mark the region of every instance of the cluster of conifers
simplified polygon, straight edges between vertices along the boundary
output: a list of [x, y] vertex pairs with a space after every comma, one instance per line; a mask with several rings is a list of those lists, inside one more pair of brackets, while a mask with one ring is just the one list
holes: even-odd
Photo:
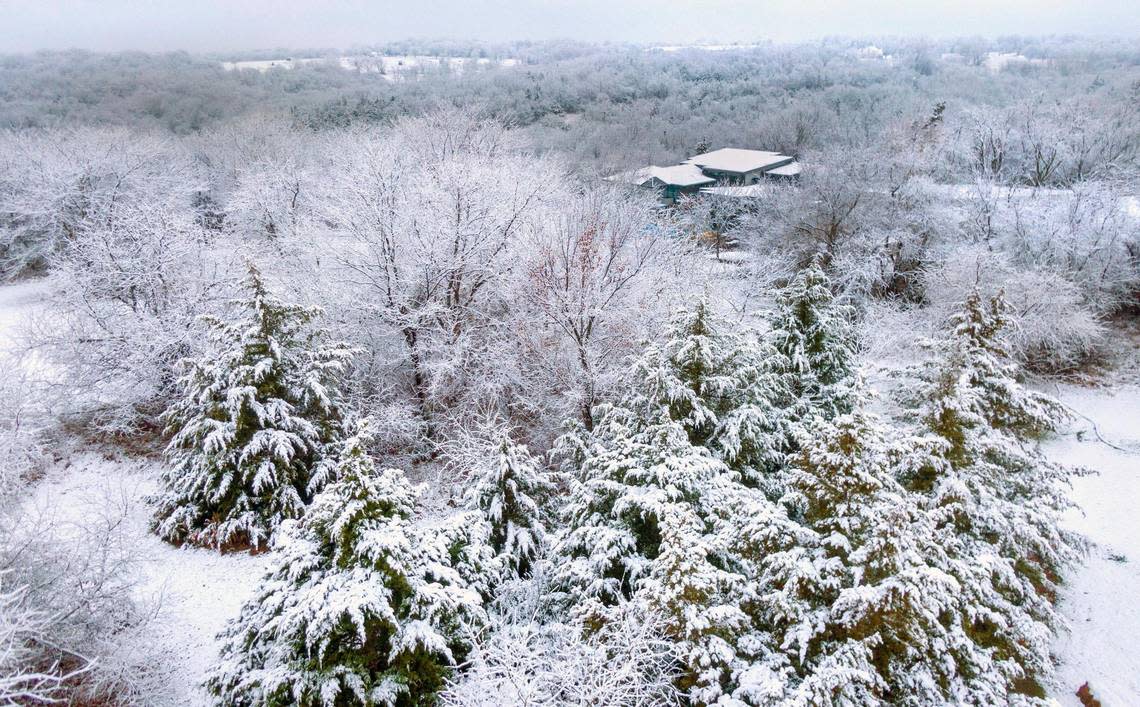
[[[1070, 471], [1046, 461], [1034, 444], [1063, 417], [1058, 404], [1019, 385], [1017, 368], [1001, 346], [1004, 302], [974, 293], [964, 302], [927, 362], [906, 372], [895, 391], [898, 413], [881, 417], [856, 370], [850, 310], [834, 300], [825, 272], [813, 264], [778, 294], [767, 332], [754, 332], [719, 320], [705, 300], [677, 314], [663, 340], [648, 344], [631, 365], [623, 391], [593, 410], [594, 424], [570, 423], [545, 464], [504, 432], [486, 440], [470, 472], [466, 509], [440, 517], [417, 513], [417, 491], [399, 470], [375, 468], [367, 419], [348, 420], [337, 399], [337, 382], [354, 353], [310, 328], [317, 313], [273, 298], [252, 268], [234, 320], [209, 319], [216, 350], [210, 357], [185, 363], [184, 394], [166, 415], [173, 436], [154, 528], [166, 540], [224, 547], [273, 545], [278, 561], [226, 633], [221, 659], [206, 684], [221, 705], [430, 705], [479, 648], [478, 631], [519, 582], [533, 585], [542, 605], [530, 621], [565, 621], [585, 633], [600, 631], [630, 609], [656, 615], [662, 636], [672, 646], [669, 688], [659, 699], [701, 705], [992, 704], [1043, 699], [1057, 583], [1081, 542], [1056, 526]], [[510, 699], [510, 685], [499, 685], [497, 699]]]

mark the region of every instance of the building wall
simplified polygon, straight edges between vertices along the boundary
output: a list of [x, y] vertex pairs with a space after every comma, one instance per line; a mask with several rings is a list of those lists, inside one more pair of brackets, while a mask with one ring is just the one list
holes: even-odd
[[668, 185], [663, 190], [661, 196], [662, 203], [668, 205], [672, 205], [676, 203], [681, 194], [685, 194], [689, 195], [698, 194], [703, 185], [685, 186]]

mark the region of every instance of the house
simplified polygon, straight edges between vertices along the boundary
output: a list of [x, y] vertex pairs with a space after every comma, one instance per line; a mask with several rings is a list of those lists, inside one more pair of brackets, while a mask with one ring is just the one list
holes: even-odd
[[632, 184], [641, 187], [660, 190], [662, 201], [667, 204], [675, 204], [680, 194], [697, 194], [702, 187], [716, 184], [716, 178], [704, 174], [698, 166], [687, 164], [666, 167], [650, 166], [608, 177], [610, 181]]
[[745, 185], [756, 183], [768, 172], [796, 163], [794, 158], [774, 152], [734, 148], [724, 148], [692, 157], [684, 163], [698, 166], [703, 173], [720, 181], [730, 184]]
[[799, 165], [793, 157], [774, 152], [736, 148], [723, 148], [691, 157], [679, 165], [663, 167], [653, 165], [639, 169], [610, 176], [607, 180], [660, 190], [663, 203], [673, 205], [681, 195], [712, 191], [713, 185], [728, 186], [742, 186], [753, 185], [765, 178], [790, 179], [797, 178], [801, 170]]

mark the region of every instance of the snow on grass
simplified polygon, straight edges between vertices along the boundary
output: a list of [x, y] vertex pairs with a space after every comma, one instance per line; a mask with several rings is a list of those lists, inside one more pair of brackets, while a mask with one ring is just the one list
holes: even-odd
[[29, 323], [36, 319], [42, 319], [46, 302], [50, 296], [55, 283], [47, 277], [0, 285], [0, 368], [7, 376], [6, 380], [0, 380], [0, 390], [5, 390], [5, 383], [13, 384], [15, 378], [21, 377], [29, 383], [45, 383], [58, 378], [58, 373], [38, 351], [27, 349], [27, 341], [24, 332]]
[[[968, 200], [981, 197], [1009, 201], [1036, 201], [1048, 205], [1066, 204], [1072, 201], [1075, 194], [1074, 189], [1057, 187], [1000, 185], [992, 182], [982, 181], [971, 183], [937, 183], [930, 181], [917, 182], [923, 191], [934, 197], [951, 201]], [[1115, 198], [1121, 213], [1135, 221], [1140, 221], [1140, 196], [1132, 195], [1125, 195]]]
[[252, 556], [246, 553], [222, 554], [205, 549], [173, 547], [159, 540], [148, 529], [151, 511], [144, 499], [157, 488], [157, 462], [129, 460], [89, 452], [79, 454], [70, 461], [52, 470], [35, 488], [29, 502], [40, 516], [46, 515], [59, 524], [80, 523], [91, 514], [122, 512], [125, 526], [122, 531], [131, 539], [137, 573], [137, 600], [159, 607], [147, 637], [156, 644], [150, 650], [169, 661], [174, 683], [171, 692], [179, 697], [177, 705], [208, 704], [200, 683], [210, 666], [217, 660], [219, 644], [216, 637], [231, 617], [236, 617], [243, 602], [252, 595], [269, 562], [269, 555]]
[[43, 279], [33, 279], [0, 286], [0, 330], [6, 331], [20, 318], [21, 314], [40, 300], [47, 285], [47, 281]]
[[692, 44], [661, 45], [650, 47], [648, 51], [676, 52], [688, 50], [716, 52], [741, 51], [749, 51], [764, 47], [767, 45], [756, 43], [730, 44], [715, 44], [696, 43]]
[[25, 319], [36, 312], [50, 291], [50, 282], [45, 278], [19, 282], [0, 286], [0, 353], [12, 353], [17, 342], [18, 331]]
[[1060, 388], [1058, 397], [1078, 414], [1069, 433], [1047, 443], [1046, 452], [1057, 461], [1087, 467], [1099, 473], [1075, 480], [1072, 497], [1080, 507], [1068, 513], [1065, 522], [1095, 543], [1083, 566], [1071, 572], [1060, 606], [1070, 628], [1058, 638], [1054, 646], [1060, 662], [1054, 696], [1063, 705], [1080, 706], [1076, 691], [1087, 680], [1096, 698], [1106, 705], [1140, 704], [1140, 501], [1140, 386], [1132, 384], [1114, 389], [1090, 389], [1067, 386]]
[[[139, 647], [168, 661], [175, 683], [170, 691], [179, 697], [177, 705], [207, 704], [199, 683], [216, 658], [219, 645], [215, 639], [229, 618], [237, 616], [242, 603], [252, 594], [268, 565], [269, 555], [223, 554], [204, 549], [176, 548], [159, 540], [148, 528], [152, 511], [144, 499], [156, 490], [160, 461], [132, 459], [89, 451], [75, 454], [49, 468], [24, 502], [32, 517], [49, 520], [66, 535], [67, 527], [79, 528], [92, 517], [122, 518], [120, 545], [129, 545], [136, 578], [137, 599], [144, 605], [157, 605], [157, 615], [144, 638], [157, 645]], [[0, 286], [0, 361], [18, 351], [18, 333], [24, 319], [39, 312], [52, 284], [47, 278]], [[44, 369], [23, 359], [25, 373], [42, 376]]]

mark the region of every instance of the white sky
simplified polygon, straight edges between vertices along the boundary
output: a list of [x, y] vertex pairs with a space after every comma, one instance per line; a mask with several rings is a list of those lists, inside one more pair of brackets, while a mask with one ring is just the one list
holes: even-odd
[[414, 37], [443, 37], [488, 40], [571, 38], [598, 41], [666, 42], [714, 41], [743, 42], [759, 40], [796, 41], [831, 35], [919, 35], [932, 36], [1077, 33], [1097, 35], [1140, 36], [1140, 0], [863, 0], [852, 2], [811, 0], [400, 0], [69, 0], [0, 0], [0, 53], [49, 49], [230, 51], [239, 49], [341, 47]]

